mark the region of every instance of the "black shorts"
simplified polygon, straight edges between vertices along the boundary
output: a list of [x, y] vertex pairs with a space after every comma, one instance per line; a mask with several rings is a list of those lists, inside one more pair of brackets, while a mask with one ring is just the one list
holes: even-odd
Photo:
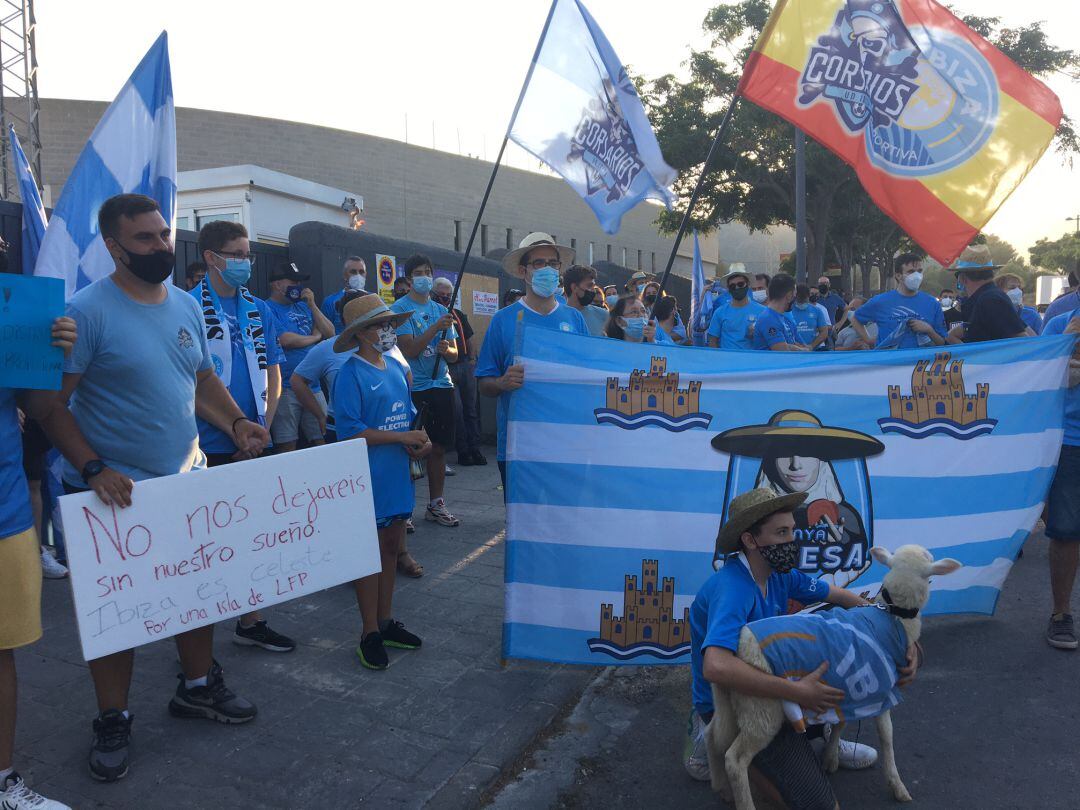
[[445, 447], [453, 447], [455, 443], [455, 408], [453, 388], [433, 388], [426, 390], [412, 393], [413, 403], [417, 409], [426, 415], [418, 426], [426, 431], [432, 443]]
[[836, 799], [826, 775], [812, 748], [807, 734], [800, 734], [785, 722], [780, 731], [770, 744], [752, 759], [753, 764], [778, 790], [790, 810], [832, 810], [836, 804]]
[[22, 437], [22, 462], [25, 475], [29, 481], [42, 481], [45, 471], [45, 458], [51, 446], [43, 430], [35, 420], [27, 419]]

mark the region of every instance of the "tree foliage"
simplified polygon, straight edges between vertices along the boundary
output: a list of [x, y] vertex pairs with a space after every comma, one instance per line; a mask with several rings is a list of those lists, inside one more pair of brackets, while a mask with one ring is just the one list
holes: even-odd
[[[716, 130], [733, 96], [744, 64], [773, 7], [770, 0], [741, 0], [711, 8], [703, 23], [710, 47], [690, 53], [685, 81], [669, 74], [639, 84], [666, 160], [680, 173], [675, 187], [683, 209], [664, 213], [659, 220], [662, 230], [676, 231]], [[736, 111], [727, 136], [705, 178], [699, 201], [691, 217], [692, 226], [704, 232], [735, 220], [753, 231], [764, 231], [776, 225], [794, 226], [794, 128], [774, 115], [744, 100]], [[868, 283], [871, 265], [887, 266], [896, 250], [913, 247], [910, 238], [872, 203], [851, 168], [825, 148], [808, 139], [806, 154], [808, 276], [820, 275], [826, 262], [840, 263], [848, 290], [854, 288], [854, 266], [860, 267], [864, 284]], [[1025, 69], [1039, 77], [1054, 73], [1080, 78], [1080, 53], [1052, 45], [1041, 23], [1009, 28], [998, 18], [967, 15], [961, 19]], [[1080, 151], [1080, 144], [1069, 120], [1065, 118], [1056, 138], [1056, 147], [1068, 157]]]
[[1051, 240], [1044, 238], [1037, 241], [1035, 245], [1029, 248], [1029, 254], [1033, 263], [1038, 266], [1049, 269], [1064, 271], [1076, 271], [1080, 266], [1080, 234], [1069, 233], [1056, 240]]

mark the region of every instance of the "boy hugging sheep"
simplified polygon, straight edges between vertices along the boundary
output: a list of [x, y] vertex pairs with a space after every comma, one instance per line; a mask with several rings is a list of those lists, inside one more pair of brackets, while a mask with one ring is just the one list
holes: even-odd
[[[718, 535], [718, 552], [727, 555], [724, 566], [707, 580], [694, 600], [690, 611], [693, 708], [684, 760], [689, 775], [703, 781], [710, 780], [704, 733], [714, 711], [711, 684], [748, 695], [790, 701], [819, 716], [841, 705], [845, 693], [822, 680], [829, 663], [824, 661], [812, 672], [797, 682], [763, 672], [736, 657], [742, 628], [749, 622], [786, 614], [789, 598], [807, 604], [825, 602], [847, 608], [871, 604], [858, 594], [813, 578], [796, 569], [798, 553], [793, 510], [805, 500], [805, 493], [779, 495], [768, 489], [755, 489], [735, 497], [729, 507], [729, 517]], [[837, 805], [832, 789], [810, 742], [823, 737], [824, 726], [812, 726], [802, 735], [786, 724], [772, 742], [753, 759], [752, 776], [765, 796], [793, 808], [832, 808]], [[869, 767], [878, 759], [874, 748], [841, 740], [840, 761], [844, 767], [858, 769]], [[915, 678], [915, 650], [910, 646], [907, 667], [898, 668], [901, 686]]]

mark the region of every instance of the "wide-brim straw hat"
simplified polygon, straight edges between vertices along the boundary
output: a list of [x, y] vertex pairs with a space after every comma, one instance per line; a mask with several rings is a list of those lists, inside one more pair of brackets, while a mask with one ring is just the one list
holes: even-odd
[[755, 425], [729, 430], [713, 438], [711, 442], [714, 449], [734, 455], [756, 458], [797, 456], [817, 458], [826, 461], [867, 457], [884, 451], [884, 444], [874, 437], [849, 429], [822, 425], [821, 421], [811, 413], [798, 410], [786, 410], [777, 413], [764, 425]]
[[574, 263], [576, 252], [573, 248], [557, 244], [551, 235], [543, 232], [533, 232], [524, 237], [519, 244], [518, 248], [505, 254], [502, 259], [502, 264], [505, 271], [516, 278], [520, 277], [518, 270], [521, 258], [530, 251], [537, 248], [546, 246], [554, 248], [557, 252], [559, 260], [562, 264], [564, 270]]
[[346, 326], [336, 340], [333, 347], [335, 352], [343, 352], [355, 347], [357, 343], [355, 336], [360, 329], [387, 323], [397, 326], [409, 319], [411, 313], [399, 313], [391, 311], [378, 295], [365, 295], [349, 301], [344, 308], [342, 319]]
[[958, 272], [988, 270], [999, 270], [1003, 265], [994, 263], [989, 246], [985, 244], [971, 245], [964, 249], [960, 256], [948, 270], [952, 272]]
[[739, 549], [741, 535], [757, 522], [779, 512], [789, 512], [803, 504], [807, 497], [807, 493], [795, 493], [780, 495], [767, 488], [757, 488], [736, 496], [729, 504], [727, 520], [720, 529], [717, 539], [717, 550], [723, 554], [729, 554]]

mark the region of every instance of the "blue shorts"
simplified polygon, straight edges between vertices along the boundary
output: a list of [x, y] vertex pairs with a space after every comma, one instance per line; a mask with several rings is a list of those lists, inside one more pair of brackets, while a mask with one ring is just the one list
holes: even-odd
[[376, 525], [378, 529], [384, 529], [396, 522], [408, 520], [412, 517], [411, 513], [405, 513], [376, 519]]
[[1047, 503], [1046, 535], [1053, 540], [1073, 542], [1080, 542], [1080, 446], [1062, 445], [1056, 473], [1049, 492]]

